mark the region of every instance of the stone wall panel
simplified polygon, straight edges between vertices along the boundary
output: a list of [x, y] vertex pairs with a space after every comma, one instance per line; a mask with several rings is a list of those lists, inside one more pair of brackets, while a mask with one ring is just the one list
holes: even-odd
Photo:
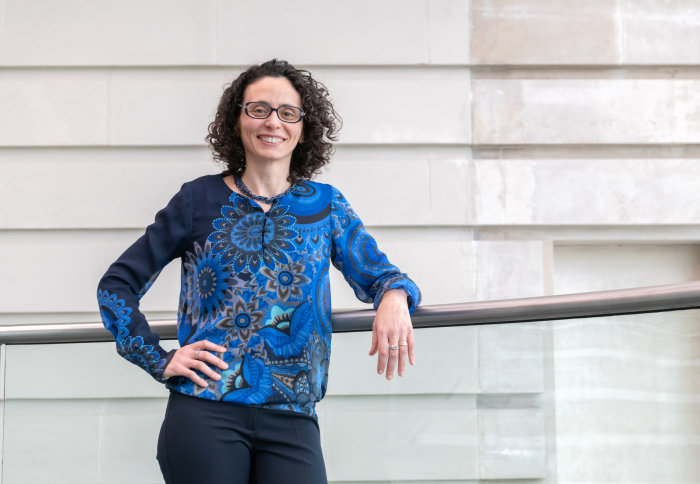
[[6, 45], [0, 60], [0, 65], [11, 66], [89, 66], [136, 65], [181, 65], [210, 64], [216, 61], [216, 30], [210, 27], [216, 12], [216, 0], [206, 0], [193, 3], [186, 0], [157, 0], [145, 3], [134, 0], [115, 2], [100, 0], [86, 2], [79, 0], [64, 0], [58, 3], [35, 0], [4, 0], [5, 27], [0, 30], [0, 42]]
[[668, 0], [661, 2], [653, 0], [621, 0], [622, 59], [624, 64], [637, 65], [684, 65], [697, 66], [700, 62], [700, 24], [700, 3], [686, 0]]
[[20, 71], [5, 73], [0, 77], [0, 129], [0, 146], [39, 146], [46, 145], [61, 146], [77, 144], [106, 144], [109, 139], [108, 121], [109, 117], [108, 97], [109, 87], [108, 79], [103, 75], [91, 73], [81, 75], [70, 72], [60, 72], [46, 75]]
[[575, 3], [552, 0], [473, 0], [472, 5], [472, 32], [471, 53], [472, 63], [479, 65], [566, 65], [615, 64], [619, 59], [616, 25], [616, 4], [607, 0], [595, 0]]
[[[220, 63], [240, 65], [254, 64], [273, 57], [286, 59], [294, 64], [315, 65], [333, 64], [343, 65], [422, 64], [434, 63], [449, 64], [465, 63], [468, 56], [468, 37], [469, 11], [464, 0], [448, 0], [437, 3], [426, 0], [393, 0], [378, 2], [367, 0], [338, 4], [331, 8], [324, 8], [316, 0], [304, 0], [295, 3], [221, 2], [218, 23], [219, 36], [218, 47]], [[277, 14], [271, 18], [269, 13], [271, 9]]]
[[476, 222], [480, 225], [605, 225], [625, 226], [643, 224], [697, 224], [700, 220], [700, 205], [692, 203], [700, 183], [700, 167], [695, 159], [584, 159], [492, 159], [474, 160], [475, 202]]
[[484, 80], [473, 80], [473, 139], [475, 144], [497, 145], [504, 144], [561, 144], [568, 145], [690, 143], [700, 143], [700, 118], [697, 113], [700, 102], [700, 81], [692, 80], [637, 79], [631, 80], [551, 79]]

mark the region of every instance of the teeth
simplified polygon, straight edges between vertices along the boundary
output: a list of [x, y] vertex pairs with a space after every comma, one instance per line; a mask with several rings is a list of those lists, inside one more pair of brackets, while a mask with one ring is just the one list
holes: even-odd
[[265, 142], [276, 143], [278, 143], [282, 141], [282, 139], [278, 137], [265, 136], [261, 136], [258, 138]]

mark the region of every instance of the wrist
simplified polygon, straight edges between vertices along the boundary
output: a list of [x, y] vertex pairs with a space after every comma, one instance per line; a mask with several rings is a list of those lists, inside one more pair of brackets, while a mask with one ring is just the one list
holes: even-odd
[[408, 298], [407, 294], [404, 290], [400, 289], [389, 289], [382, 295], [382, 299], [380, 303], [389, 302], [400, 303], [402, 302], [407, 303]]

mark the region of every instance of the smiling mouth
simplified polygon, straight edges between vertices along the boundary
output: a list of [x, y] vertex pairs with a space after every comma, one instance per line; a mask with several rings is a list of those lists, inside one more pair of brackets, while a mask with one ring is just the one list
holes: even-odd
[[283, 139], [278, 137], [272, 136], [260, 136], [257, 138], [264, 142], [271, 143], [280, 143], [284, 140]]

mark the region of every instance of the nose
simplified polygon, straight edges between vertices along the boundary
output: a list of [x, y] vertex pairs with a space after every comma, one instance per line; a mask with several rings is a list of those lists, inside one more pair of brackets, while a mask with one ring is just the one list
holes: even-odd
[[278, 127], [281, 125], [281, 121], [278, 116], [278, 111], [274, 111], [270, 113], [270, 114], [265, 120], [265, 125], [268, 127]]

